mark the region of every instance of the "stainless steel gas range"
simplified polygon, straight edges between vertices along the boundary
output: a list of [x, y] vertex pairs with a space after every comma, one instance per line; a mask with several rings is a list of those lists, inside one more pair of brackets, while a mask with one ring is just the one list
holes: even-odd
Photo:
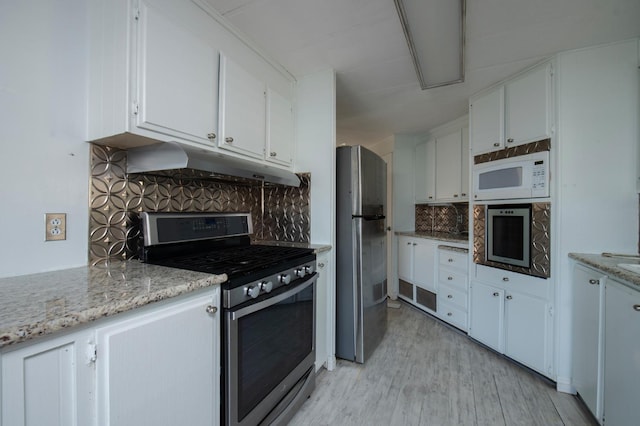
[[316, 257], [312, 249], [262, 245], [251, 245], [249, 236], [252, 232], [251, 215], [246, 213], [141, 213], [141, 234], [144, 242], [140, 245], [140, 257], [143, 262], [215, 274], [227, 273], [228, 279], [222, 286], [223, 307], [221, 384], [223, 397], [222, 424], [230, 425], [286, 424], [315, 388], [315, 331]]

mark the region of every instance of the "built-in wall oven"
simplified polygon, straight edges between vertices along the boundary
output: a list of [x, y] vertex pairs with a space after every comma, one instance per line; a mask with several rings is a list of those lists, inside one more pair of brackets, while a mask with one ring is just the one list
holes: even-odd
[[511, 205], [487, 205], [486, 220], [486, 260], [526, 268], [531, 267], [531, 204], [515, 204]]
[[286, 424], [298, 408], [310, 395], [315, 386], [315, 340], [316, 256], [312, 249], [300, 247], [260, 245], [251, 244], [252, 227], [250, 213], [141, 213], [141, 261], [172, 267], [215, 274], [227, 274], [228, 278], [222, 286], [222, 370], [221, 387], [222, 392], [221, 424], [232, 425]]

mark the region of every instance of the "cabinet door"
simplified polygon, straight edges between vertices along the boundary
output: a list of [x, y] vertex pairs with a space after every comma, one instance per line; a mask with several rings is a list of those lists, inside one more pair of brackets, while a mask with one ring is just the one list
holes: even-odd
[[505, 85], [506, 110], [505, 115], [505, 125], [506, 147], [519, 145], [543, 139], [550, 137], [551, 76], [551, 64], [547, 63], [519, 77]]
[[191, 297], [187, 300], [173, 303], [145, 314], [140, 314], [104, 327], [97, 329], [98, 356], [96, 361], [98, 384], [98, 420], [100, 425], [212, 425], [219, 421], [219, 387], [220, 313], [208, 313], [208, 307], [219, 309], [219, 288], [212, 294]]
[[461, 184], [460, 195], [463, 200], [467, 200], [469, 195], [470, 164], [469, 161], [469, 131], [468, 127], [463, 127], [462, 130], [461, 158], [461, 169], [460, 176]]
[[411, 238], [400, 236], [398, 239], [398, 274], [399, 278], [409, 282], [413, 282], [413, 245], [415, 242]]
[[433, 241], [422, 239], [415, 239], [413, 247], [413, 281], [417, 286], [435, 293], [436, 289], [435, 280], [436, 280], [435, 271], [435, 254], [436, 246]]
[[605, 324], [604, 407], [604, 417], [606, 425], [636, 425], [640, 416], [640, 405], [637, 400], [640, 393], [640, 293], [610, 280], [605, 286]]
[[138, 77], [137, 98], [139, 103], [136, 118], [136, 125], [141, 128], [150, 130], [196, 142], [210, 144], [216, 132], [218, 107], [218, 50], [205, 41], [191, 34], [187, 29], [175, 24], [160, 11], [144, 2], [140, 2], [138, 42]]
[[504, 145], [504, 86], [500, 86], [471, 100], [470, 105], [470, 137], [472, 145], [472, 150], [474, 155], [501, 149]]
[[316, 356], [315, 367], [317, 372], [323, 366], [327, 366], [329, 355], [329, 343], [330, 339], [328, 326], [329, 316], [329, 310], [328, 301], [330, 284], [328, 275], [329, 269], [329, 253], [325, 252], [317, 255], [317, 266], [318, 278], [316, 286], [316, 309], [315, 346]]
[[470, 310], [469, 335], [475, 339], [496, 350], [503, 353], [504, 301], [504, 291], [500, 289], [486, 285], [476, 281], [472, 281], [470, 287]]
[[293, 111], [291, 102], [276, 92], [268, 88], [267, 95], [267, 160], [276, 163], [289, 166], [293, 164], [294, 148], [294, 128]]
[[601, 374], [602, 368], [601, 364], [602, 344], [601, 323], [600, 318], [602, 294], [605, 286], [606, 276], [601, 273], [577, 264], [574, 269], [573, 284], [572, 349], [572, 383], [591, 412], [598, 419], [602, 419], [601, 384]]
[[545, 300], [512, 291], [505, 291], [505, 346], [504, 354], [540, 372], [548, 375], [547, 366], [548, 343], [549, 323], [548, 306]]
[[266, 139], [265, 118], [266, 113], [265, 84], [226, 56], [220, 54], [220, 83], [219, 130], [218, 147], [243, 154], [247, 156], [263, 159]]
[[2, 355], [2, 370], [0, 375], [2, 380], [0, 423], [4, 425], [22, 425], [26, 426], [53, 425], [65, 426], [70, 425], [90, 425], [94, 416], [93, 405], [94, 369], [88, 356], [90, 344], [93, 340], [93, 334], [89, 332], [82, 332], [30, 345]]
[[461, 152], [462, 136], [461, 129], [455, 132], [444, 136], [437, 139], [436, 148], [436, 197], [437, 201], [456, 200], [460, 199], [461, 185], [461, 164], [462, 156]]
[[416, 203], [423, 203], [428, 201], [427, 197], [427, 142], [417, 144], [414, 150], [414, 199]]

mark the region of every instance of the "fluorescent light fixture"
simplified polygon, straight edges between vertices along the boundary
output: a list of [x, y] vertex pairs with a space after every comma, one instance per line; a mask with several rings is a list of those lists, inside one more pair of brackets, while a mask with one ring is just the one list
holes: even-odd
[[466, 0], [394, 0], [397, 9], [420, 84], [422, 90], [464, 82], [464, 77], [465, 15], [466, 11]]

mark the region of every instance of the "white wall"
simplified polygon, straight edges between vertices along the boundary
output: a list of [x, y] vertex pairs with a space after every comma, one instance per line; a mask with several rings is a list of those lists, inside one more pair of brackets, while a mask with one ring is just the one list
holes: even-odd
[[556, 275], [557, 347], [558, 388], [569, 383], [571, 372], [571, 264], [568, 258], [568, 252], [598, 253], [607, 252], [638, 253], [638, 196], [636, 192], [636, 170], [640, 137], [638, 119], [640, 114], [639, 101], [638, 48], [636, 40], [599, 47], [566, 52], [559, 55], [557, 62], [557, 98], [558, 102], [557, 133], [559, 162], [554, 185], [558, 202], [553, 205], [552, 218], [559, 217], [551, 231], [556, 237], [554, 262], [559, 271]]
[[[0, 2], [0, 140], [1, 145], [0, 190], [3, 230], [0, 239], [0, 277], [12, 276], [83, 265], [87, 263], [88, 237], [88, 209], [89, 145], [85, 142], [87, 85], [86, 0], [28, 0]], [[44, 215], [47, 211], [67, 213], [67, 240], [58, 242], [44, 242]]]

